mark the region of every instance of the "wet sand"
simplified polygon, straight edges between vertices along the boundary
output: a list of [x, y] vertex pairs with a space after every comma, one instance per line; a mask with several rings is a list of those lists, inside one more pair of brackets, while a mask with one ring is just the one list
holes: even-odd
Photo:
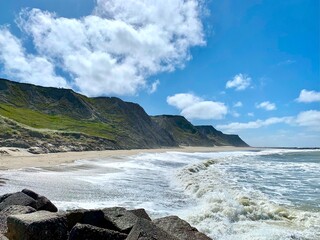
[[235, 151], [255, 150], [259, 150], [258, 148], [246, 147], [236, 147], [227, 146], [223, 147], [189, 147], [171, 148], [149, 149], [118, 150], [95, 151], [75, 152], [50, 153], [46, 154], [32, 154], [26, 151], [26, 149], [22, 149], [6, 147], [0, 147], [0, 170], [18, 169], [22, 168], [33, 167], [50, 167], [60, 165], [60, 164], [71, 163], [77, 160], [86, 160], [102, 158], [107, 159], [111, 161], [115, 161], [115, 158], [120, 157], [140, 154], [141, 153], [149, 153], [174, 152], [212, 152]]

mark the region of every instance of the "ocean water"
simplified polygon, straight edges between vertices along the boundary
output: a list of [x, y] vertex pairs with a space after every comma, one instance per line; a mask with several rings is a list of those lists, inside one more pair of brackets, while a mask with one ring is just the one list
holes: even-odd
[[65, 165], [49, 168], [31, 168], [16, 170], [0, 171], [0, 178], [7, 179], [5, 185], [0, 187], [0, 194], [30, 188], [48, 197], [61, 209], [80, 208], [98, 208], [114, 206], [123, 206], [129, 208], [145, 208], [152, 217], [159, 217], [169, 215], [177, 215], [186, 220], [214, 239], [306, 239], [315, 240], [320, 239], [320, 150], [278, 150], [198, 153], [169, 152], [165, 153], [147, 153], [134, 156], [116, 158], [114, 162], [98, 159], [77, 161], [73, 164]]

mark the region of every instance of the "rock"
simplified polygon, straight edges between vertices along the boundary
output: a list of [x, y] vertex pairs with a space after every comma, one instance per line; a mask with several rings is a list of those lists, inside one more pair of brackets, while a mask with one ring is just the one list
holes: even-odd
[[36, 206], [37, 210], [43, 210], [51, 212], [57, 212], [58, 210], [57, 208], [50, 200], [43, 196], [39, 196], [36, 200]]
[[50, 152], [44, 147], [29, 147], [27, 151], [33, 154], [46, 154]]
[[146, 209], [141, 209], [143, 208], [139, 209], [128, 210], [128, 212], [130, 212], [136, 215], [137, 217], [146, 219], [147, 220], [151, 221], [151, 219], [145, 210]]
[[9, 155], [9, 153], [5, 150], [1, 150], [0, 148], [0, 155]]
[[107, 208], [100, 210], [89, 210], [81, 209], [68, 211], [63, 213], [53, 213], [58, 211], [55, 205], [48, 199], [29, 189], [24, 189], [20, 192], [8, 194], [0, 196], [0, 240], [12, 239], [17, 240], [67, 240], [69, 231], [71, 230], [69, 240], [91, 240], [107, 239], [120, 240], [205, 240], [211, 240], [205, 234], [201, 233], [195, 228], [185, 221], [176, 216], [171, 216], [158, 219], [152, 221], [144, 209], [127, 210], [120, 207]]
[[106, 219], [104, 214], [102, 210], [91, 210], [79, 209], [77, 210], [71, 210], [67, 211], [66, 215], [68, 227], [69, 231], [70, 230], [78, 223], [87, 224], [92, 225], [97, 227], [106, 228], [113, 230], [117, 229], [111, 222]]
[[21, 192], [19, 192], [11, 194], [3, 200], [0, 204], [0, 211], [7, 207], [11, 205], [15, 205], [30, 206], [34, 208], [36, 208], [36, 202], [34, 199], [27, 195]]
[[33, 208], [28, 206], [12, 205], [11, 205], [0, 211], [0, 233], [4, 233], [7, 232], [7, 219], [9, 215], [20, 214], [24, 214], [31, 213], [37, 211]]
[[7, 237], [1, 234], [0, 235], [0, 240], [9, 240]]
[[145, 219], [141, 218], [140, 217], [130, 232], [126, 240], [178, 240], [177, 238], [171, 235], [151, 222]]
[[66, 240], [68, 236], [67, 222], [65, 216], [59, 215], [58, 213], [54, 213], [45, 211], [39, 211], [34, 213], [19, 215], [12, 215], [8, 217], [7, 222], [8, 227], [8, 231], [7, 235], [9, 239], [22, 240]]
[[57, 212], [58, 210], [56, 206], [47, 198], [38, 194], [31, 190], [27, 189], [23, 189], [22, 192], [27, 195], [36, 200], [36, 209], [39, 210], [43, 210], [53, 212]]
[[112, 208], [106, 208], [102, 210], [104, 214], [106, 221], [110, 221], [116, 228], [116, 230], [117, 230], [124, 233], [129, 233], [132, 228], [135, 224], [138, 221], [139, 217], [133, 213], [129, 211], [124, 208], [118, 207], [114, 207]]
[[72, 229], [70, 233], [69, 240], [109, 240], [107, 239], [114, 240], [125, 240], [127, 236], [127, 234], [125, 234], [111, 230], [97, 227], [87, 224], [81, 224], [77, 223]]
[[13, 194], [11, 193], [7, 194], [5, 194], [0, 196], [0, 203], [5, 199], [11, 195]]
[[153, 223], [167, 232], [176, 237], [180, 240], [191, 240], [189, 239], [198, 240], [212, 240], [204, 234], [200, 232], [195, 228], [190, 225], [190, 224], [176, 216], [169, 216], [167, 217], [160, 218], [154, 220]]
[[36, 200], [39, 196], [39, 194], [38, 194], [33, 191], [29, 189], [24, 189], [20, 192], [22, 192]]

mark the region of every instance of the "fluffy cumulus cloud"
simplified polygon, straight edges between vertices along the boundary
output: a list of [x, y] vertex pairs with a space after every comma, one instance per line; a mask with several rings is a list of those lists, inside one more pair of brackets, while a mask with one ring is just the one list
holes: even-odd
[[320, 118], [320, 111], [314, 110], [308, 110], [310, 111], [306, 111], [300, 112], [297, 116], [275, 117], [270, 118], [263, 120], [259, 119], [255, 121], [246, 122], [246, 123], [235, 122], [223, 125], [218, 125], [217, 128], [221, 130], [223, 130], [227, 132], [234, 132], [232, 133], [242, 130], [251, 129], [255, 129], [272, 125], [282, 123], [294, 126], [304, 127], [312, 131], [320, 131], [320, 124], [319, 126]]
[[188, 93], [180, 93], [172, 96], [168, 96], [167, 99], [167, 103], [170, 105], [175, 107], [179, 109], [184, 109], [194, 104], [202, 101], [202, 99], [192, 94]]
[[269, 111], [276, 110], [276, 106], [275, 104], [268, 101], [265, 101], [258, 104], [256, 104], [256, 108], [265, 109], [263, 110]]
[[296, 101], [306, 103], [316, 102], [320, 102], [320, 92], [312, 91], [310, 91], [303, 89], [300, 93], [299, 97], [296, 100]]
[[[69, 74], [70, 85], [84, 93], [93, 96], [105, 94], [115, 94], [119, 95], [134, 94], [143, 89], [156, 89], [157, 85], [149, 86], [147, 78], [161, 72], [172, 71], [179, 67], [183, 67], [184, 63], [191, 58], [189, 51], [191, 47], [204, 44], [203, 28], [200, 17], [201, 5], [198, 0], [167, 0], [163, 1], [141, 0], [96, 0], [96, 6], [91, 15], [78, 19], [60, 17], [53, 13], [36, 9], [26, 9], [21, 12], [17, 21], [24, 33], [31, 37], [38, 57], [45, 60], [52, 65], [52, 76], [56, 67]], [[15, 79], [15, 72], [11, 71], [8, 75]], [[0, 51], [4, 51], [2, 44]]]
[[65, 79], [61, 77], [56, 75], [54, 66], [47, 58], [30, 54], [27, 54], [25, 50], [22, 45], [20, 40], [11, 34], [9, 30], [5, 27], [0, 27], [0, 61], [3, 65], [4, 73], [9, 76], [15, 76], [15, 80], [46, 86], [63, 87], [69, 87]]
[[284, 117], [280, 118], [276, 117], [272, 117], [265, 120], [261, 120], [259, 119], [255, 121], [252, 121], [245, 123], [236, 122], [224, 125], [218, 125], [217, 128], [229, 132], [235, 132], [240, 130], [249, 129], [255, 129], [271, 125], [279, 123], [290, 123], [294, 120], [293, 119], [292, 117]]
[[171, 96], [167, 96], [167, 103], [172, 106], [178, 108], [181, 112], [180, 114], [184, 116], [188, 119], [201, 119], [205, 120], [214, 119], [222, 119], [228, 112], [227, 108], [224, 103], [211, 101], [206, 101], [199, 97], [189, 93], [181, 93]]
[[227, 81], [226, 86], [226, 88], [234, 88], [238, 91], [244, 90], [250, 86], [251, 82], [251, 78], [249, 76], [240, 73], [240, 74], [235, 75], [232, 80]]
[[320, 111], [314, 110], [310, 110], [308, 111], [300, 112], [296, 118], [296, 123], [300, 126], [307, 127], [312, 130], [319, 131], [320, 131]]

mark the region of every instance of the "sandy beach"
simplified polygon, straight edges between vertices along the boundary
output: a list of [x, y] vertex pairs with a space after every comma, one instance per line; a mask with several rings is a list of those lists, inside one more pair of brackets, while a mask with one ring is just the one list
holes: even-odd
[[235, 151], [254, 150], [257, 148], [247, 147], [237, 147], [225, 146], [223, 147], [189, 147], [171, 148], [149, 149], [118, 150], [95, 151], [77, 152], [47, 153], [49, 154], [32, 154], [28, 152], [24, 149], [5, 147], [0, 147], [0, 170], [17, 169], [29, 167], [47, 167], [54, 166], [67, 163], [71, 163], [77, 160], [87, 159], [86, 160], [101, 158], [107, 158], [111, 161], [111, 158], [134, 155], [141, 153], [172, 152], [210, 152], [231, 151]]

